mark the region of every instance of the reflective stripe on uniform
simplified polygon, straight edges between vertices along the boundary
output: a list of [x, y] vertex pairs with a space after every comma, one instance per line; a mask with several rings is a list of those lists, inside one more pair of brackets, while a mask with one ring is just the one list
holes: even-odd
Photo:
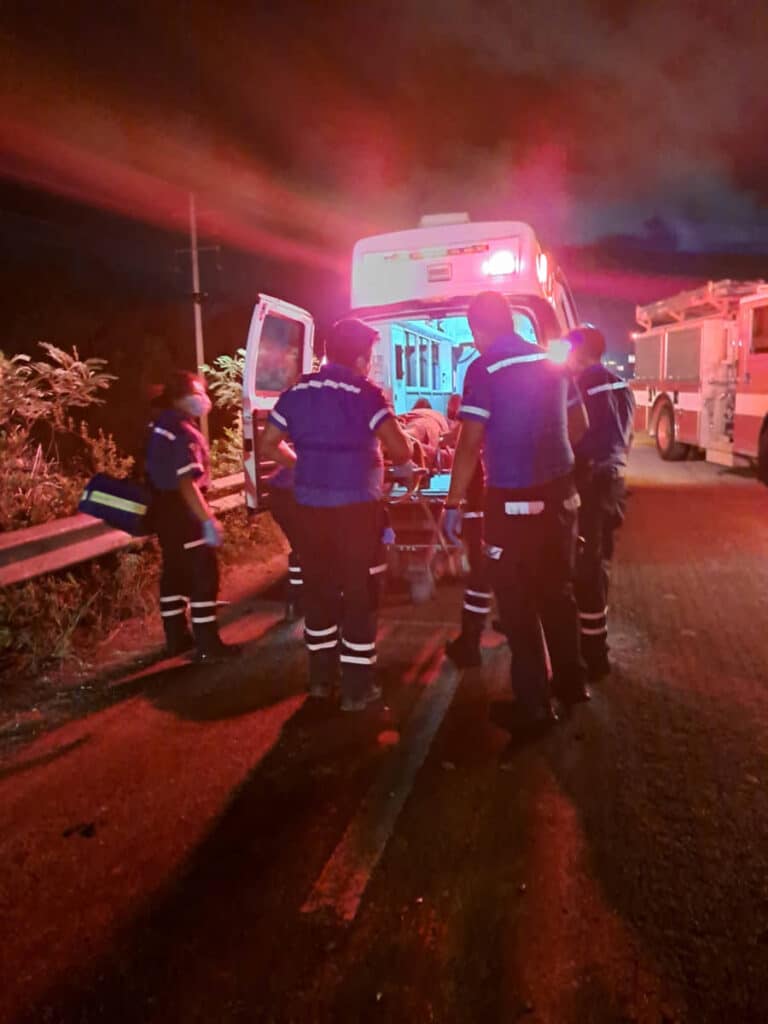
[[480, 511], [472, 511], [468, 512], [463, 512], [463, 519], [480, 519], [484, 518], [484, 512]]
[[287, 429], [287, 420], [279, 413], [275, 409], [271, 409], [270, 416], [282, 427]]
[[390, 409], [386, 408], [381, 409], [373, 416], [369, 422], [369, 427], [373, 432], [377, 425], [386, 417], [390, 414]]
[[182, 615], [186, 613], [186, 607], [168, 611], [161, 611], [161, 617], [165, 618], [168, 617], [173, 617], [178, 615]]
[[187, 542], [183, 545], [184, 549], [186, 550], [200, 546], [205, 544], [206, 542], [204, 538], [201, 538], [196, 540]]
[[477, 614], [482, 614], [484, 615], [490, 612], [490, 607], [480, 607], [464, 602], [463, 609]]
[[337, 632], [338, 626], [334, 625], [324, 629], [316, 630], [305, 627], [304, 631], [306, 636], [319, 637], [329, 636]]
[[140, 515], [146, 514], [148, 505], [144, 504], [127, 499], [108, 494], [104, 492], [94, 490], [89, 493], [88, 497], [92, 502], [116, 509], [122, 511], [134, 513]]
[[327, 387], [333, 389], [340, 389], [355, 394], [360, 394], [362, 390], [358, 387], [341, 381], [326, 379], [322, 381], [315, 380], [300, 382], [294, 385], [291, 390], [298, 391], [313, 388], [320, 388]]
[[504, 502], [505, 515], [518, 516], [536, 515], [541, 514], [544, 510], [546, 504], [542, 501], [520, 501], [518, 502]]
[[517, 364], [527, 363], [545, 360], [548, 358], [546, 353], [532, 353], [503, 359], [487, 367], [487, 372], [491, 374], [509, 366]]
[[306, 649], [309, 651], [314, 652], [326, 649], [331, 649], [337, 647], [338, 643], [339, 642], [335, 639], [329, 641], [325, 641], [320, 643], [306, 643]]
[[190, 599], [184, 595], [173, 595], [171, 596], [160, 596], [160, 603], [166, 602], [166, 603], [179, 600], [187, 602]]
[[480, 407], [462, 405], [459, 410], [459, 416], [462, 413], [479, 416], [485, 419], [490, 419], [491, 414], [489, 410], [486, 410]]
[[382, 563], [377, 565], [376, 565], [369, 568], [369, 575], [376, 575], [386, 571], [388, 567], [386, 563]]
[[176, 435], [171, 432], [160, 427], [154, 427], [153, 433], [161, 436], [171, 441], [176, 441]]
[[191, 608], [202, 608], [217, 607], [219, 601], [208, 601], [204, 602], [191, 602]]
[[591, 396], [604, 391], [618, 390], [630, 387], [627, 382], [623, 380], [600, 385], [587, 389], [586, 395]]
[[342, 644], [347, 648], [353, 651], [363, 652], [366, 651], [374, 651], [376, 647], [376, 643], [355, 643], [342, 638]]
[[203, 467], [200, 463], [196, 462], [192, 462], [179, 469], [177, 469], [176, 474], [177, 476], [181, 476], [188, 471], [192, 469], [198, 469], [202, 472], [204, 471]]
[[607, 627], [592, 629], [582, 628], [580, 630], [581, 634], [587, 636], [594, 636], [603, 635], [607, 634]]
[[608, 606], [601, 612], [590, 613], [586, 612], [579, 612], [579, 618], [586, 620], [598, 620], [605, 617], [608, 611]]
[[469, 596], [488, 599], [489, 600], [493, 597], [492, 593], [484, 592], [479, 592], [472, 590], [467, 589], [465, 592], [465, 596]]
[[216, 621], [216, 616], [215, 615], [211, 616], [203, 617], [198, 617], [192, 616], [191, 620], [193, 624], [201, 624], [208, 623]]
[[376, 654], [369, 658], [364, 657], [341, 654], [340, 658], [340, 662], [346, 664], [375, 665], [377, 661]]

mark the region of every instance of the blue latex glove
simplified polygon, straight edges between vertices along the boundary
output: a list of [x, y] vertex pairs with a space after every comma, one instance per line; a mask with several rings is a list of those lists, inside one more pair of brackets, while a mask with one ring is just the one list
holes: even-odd
[[202, 523], [202, 528], [203, 538], [207, 546], [216, 547], [220, 547], [223, 542], [223, 531], [221, 526], [215, 518], [211, 518]]
[[442, 513], [441, 524], [443, 532], [449, 543], [459, 546], [462, 542], [460, 537], [462, 526], [462, 520], [463, 514], [461, 508], [444, 508]]

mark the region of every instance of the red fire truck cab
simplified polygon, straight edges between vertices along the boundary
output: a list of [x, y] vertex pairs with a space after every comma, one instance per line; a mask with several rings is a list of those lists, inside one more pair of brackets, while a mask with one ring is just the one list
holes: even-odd
[[763, 281], [722, 280], [636, 309], [636, 320], [643, 330], [633, 335], [635, 350], [635, 377], [632, 383], [637, 405], [635, 427], [653, 436], [662, 460], [684, 460], [692, 450], [703, 451], [707, 460], [724, 465], [745, 464], [756, 458], [760, 433], [768, 427], [768, 284]]

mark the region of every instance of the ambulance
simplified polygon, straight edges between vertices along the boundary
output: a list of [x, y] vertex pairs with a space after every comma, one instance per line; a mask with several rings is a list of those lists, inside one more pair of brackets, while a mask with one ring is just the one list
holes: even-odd
[[690, 452], [702, 452], [708, 461], [727, 466], [750, 464], [757, 456], [760, 436], [768, 427], [768, 283], [761, 281], [719, 280], [636, 309], [636, 320], [643, 330], [633, 335], [635, 354], [634, 379], [631, 383], [636, 399], [636, 429], [646, 431], [654, 438], [660, 458], [669, 461], [685, 459]]
[[[526, 340], [546, 346], [578, 323], [576, 307], [563, 272], [541, 247], [531, 226], [517, 221], [471, 222], [466, 214], [441, 214], [422, 217], [419, 227], [365, 238], [355, 244], [352, 256], [350, 315], [364, 320], [379, 332], [372, 356], [371, 377], [389, 396], [396, 415], [410, 410], [418, 398], [427, 398], [434, 409], [445, 412], [450, 395], [462, 392], [465, 370], [476, 354], [466, 315], [472, 296], [489, 289], [501, 291], [508, 299], [516, 331]], [[263, 478], [266, 467], [258, 458], [258, 439], [268, 412], [298, 374], [312, 371], [314, 352], [314, 322], [309, 312], [271, 296], [261, 295], [253, 313], [247, 340], [243, 388], [244, 451], [247, 507], [253, 512], [268, 505], [268, 497]]]

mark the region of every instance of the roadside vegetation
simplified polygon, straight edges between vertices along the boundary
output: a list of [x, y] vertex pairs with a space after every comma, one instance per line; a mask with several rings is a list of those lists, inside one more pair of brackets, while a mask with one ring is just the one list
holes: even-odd
[[[75, 514], [84, 483], [97, 471], [124, 478], [134, 472], [134, 460], [120, 451], [111, 435], [90, 427], [84, 416], [91, 422], [116, 378], [108, 372], [105, 359], [81, 359], [74, 348], [70, 353], [43, 343], [41, 358], [0, 356], [0, 532], [20, 529]], [[0, 590], [0, 673], [32, 674], [75, 658], [84, 640], [92, 643], [106, 637], [127, 619], [156, 613], [159, 556], [154, 539], [138, 547]], [[242, 467], [242, 426], [239, 409], [244, 354], [242, 350], [233, 357], [221, 356], [205, 369], [214, 403], [234, 418], [212, 445], [213, 476], [235, 473]], [[242, 507], [226, 514], [222, 564], [242, 563], [244, 550], [254, 559], [271, 557], [282, 546], [279, 531], [269, 515], [250, 522]]]

